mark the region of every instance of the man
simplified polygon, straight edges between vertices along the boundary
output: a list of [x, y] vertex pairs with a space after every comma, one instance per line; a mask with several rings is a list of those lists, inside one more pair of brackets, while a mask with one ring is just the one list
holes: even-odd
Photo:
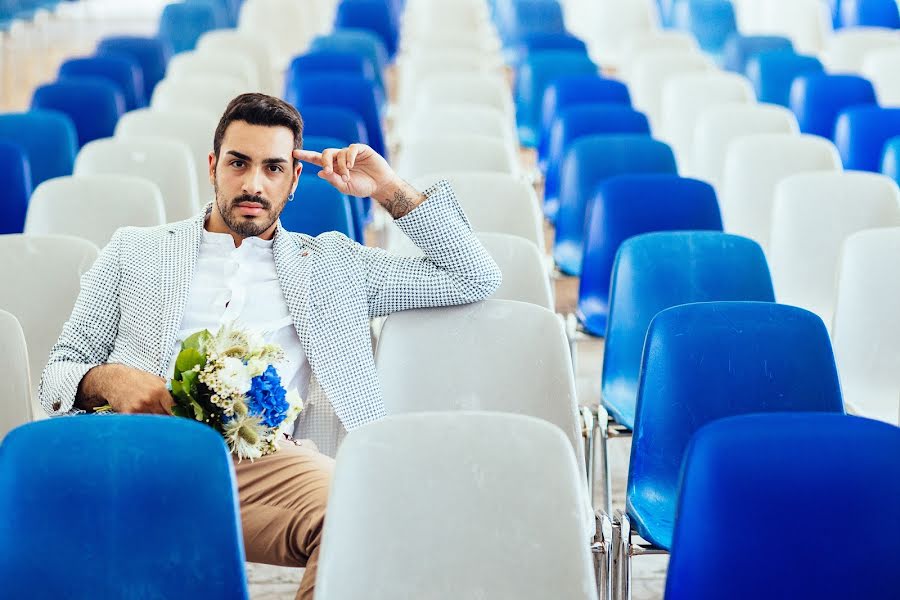
[[[244, 94], [230, 102], [216, 130], [208, 166], [216, 197], [201, 216], [156, 228], [120, 228], [82, 280], [81, 293], [43, 372], [40, 391], [41, 404], [51, 416], [89, 412], [108, 403], [115, 412], [169, 414], [173, 403], [166, 386], [182, 339], [196, 331], [236, 320], [283, 346], [287, 363], [278, 367], [286, 387], [306, 396], [314, 377], [347, 431], [385, 415], [371, 350], [369, 319], [403, 309], [466, 303], [485, 299], [500, 285], [500, 271], [477, 240], [445, 181], [421, 193], [402, 181], [376, 152], [361, 143], [320, 153], [302, 150], [302, 120], [294, 108], [278, 99], [260, 94]], [[296, 598], [312, 599], [319, 542], [333, 461], [308, 444], [284, 440], [275, 454], [235, 464], [247, 559], [257, 562], [308, 568]], [[333, 231], [314, 238], [282, 230], [277, 218], [295, 192], [302, 169], [301, 160], [323, 166], [319, 176], [344, 193], [376, 199], [394, 218], [398, 226], [424, 251], [425, 258], [404, 258], [362, 246]]]

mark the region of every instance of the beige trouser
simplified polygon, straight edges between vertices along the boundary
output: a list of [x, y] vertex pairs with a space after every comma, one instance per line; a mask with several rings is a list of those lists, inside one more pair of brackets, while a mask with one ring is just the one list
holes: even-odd
[[334, 465], [333, 459], [318, 453], [310, 441], [291, 442], [282, 440], [278, 452], [253, 461], [234, 461], [237, 483], [246, 557], [248, 561], [284, 566], [307, 567], [296, 596], [296, 600], [312, 600], [315, 582], [317, 563], [328, 493]]

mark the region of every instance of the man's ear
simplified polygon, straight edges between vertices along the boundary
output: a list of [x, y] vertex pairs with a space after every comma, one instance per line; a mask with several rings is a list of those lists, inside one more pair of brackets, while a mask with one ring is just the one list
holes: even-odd
[[216, 166], [217, 160], [214, 152], [210, 152], [208, 156], [209, 172], [209, 179], [211, 184], [215, 186], [215, 176]]
[[297, 161], [294, 170], [294, 177], [293, 188], [295, 191], [300, 176], [302, 172], [303, 167], [303, 163], [301, 161]]

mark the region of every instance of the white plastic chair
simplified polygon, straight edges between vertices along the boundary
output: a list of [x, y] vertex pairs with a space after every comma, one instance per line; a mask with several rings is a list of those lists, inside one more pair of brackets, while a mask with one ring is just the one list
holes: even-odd
[[456, 412], [388, 417], [351, 432], [338, 453], [321, 550], [316, 589], [316, 600], [427, 598], [432, 600], [489, 599], [545, 600], [552, 597], [573, 600], [597, 600], [594, 572], [576, 511], [579, 499], [579, 475], [571, 453], [560, 430], [540, 420], [509, 414]]
[[891, 179], [879, 174], [859, 172], [805, 173], [784, 178], [775, 188], [769, 260], [776, 297], [779, 302], [802, 307], [817, 313], [829, 327], [833, 316], [838, 263], [841, 246], [845, 239], [857, 231], [871, 228], [900, 226], [900, 191]]
[[148, 137], [156, 137], [183, 142], [188, 145], [193, 161], [199, 204], [203, 204], [214, 197], [214, 190], [209, 178], [208, 156], [213, 147], [213, 139], [219, 117], [208, 112], [192, 110], [163, 110], [139, 109], [128, 112], [119, 119], [115, 131], [115, 138], [126, 139]]
[[519, 173], [519, 167], [514, 161], [507, 142], [492, 137], [474, 134], [464, 134], [425, 138], [418, 138], [406, 141], [397, 163], [396, 172], [406, 179], [411, 179], [425, 175], [445, 171], [475, 171], [505, 173], [512, 175]]
[[24, 232], [31, 235], [48, 234], [70, 235], [87, 240], [99, 247], [105, 246], [118, 227], [129, 226], [147, 227], [166, 224], [166, 217], [163, 201], [158, 187], [151, 181], [143, 178], [125, 175], [91, 175], [93, 176], [61, 177], [48, 180], [37, 187], [31, 197], [26, 217]]
[[245, 0], [242, 5], [239, 14], [237, 30], [243, 34], [265, 38], [270, 41], [274, 52], [273, 61], [276, 69], [284, 71], [292, 57], [303, 52], [319, 28], [319, 16], [310, 3], [291, 0]]
[[206, 75], [194, 77], [188, 80], [171, 80], [167, 78], [159, 82], [154, 90], [150, 105], [153, 110], [199, 110], [211, 113], [220, 117], [231, 100], [241, 94], [249, 91], [239, 78]]
[[398, 81], [397, 104], [399, 108], [399, 117], [416, 108], [415, 103], [417, 92], [423, 80], [437, 73], [443, 76], [453, 74], [461, 76], [471, 75], [498, 78], [503, 77], [503, 63], [499, 54], [485, 54], [479, 50], [459, 49], [428, 49], [399, 57], [396, 61], [396, 70]]
[[707, 181], [720, 190], [725, 157], [729, 144], [736, 139], [748, 135], [766, 133], [799, 134], [799, 127], [795, 115], [787, 108], [770, 104], [749, 104], [741, 103], [717, 105], [706, 109], [698, 115], [695, 126], [692, 157], [690, 161], [691, 170], [684, 173]]
[[900, 47], [900, 33], [890, 29], [874, 27], [840, 28], [830, 37], [821, 57], [827, 71], [834, 73], [842, 73], [857, 74], [861, 72], [866, 55], [875, 50]]
[[900, 317], [897, 300], [900, 295], [900, 228], [882, 228], [855, 233], [845, 241], [840, 263], [839, 278], [832, 337], [844, 399], [849, 409], [865, 416], [900, 425]]
[[709, 71], [714, 68], [709, 58], [692, 50], [675, 51], [671, 50], [650, 50], [639, 54], [634, 60], [630, 68], [629, 85], [633, 106], [645, 113], [654, 132], [659, 125], [661, 114], [661, 93], [666, 83], [673, 77], [680, 74]]
[[757, 134], [738, 138], [729, 145], [726, 153], [722, 187], [719, 199], [725, 231], [746, 236], [758, 242], [764, 250], [768, 250], [775, 185], [781, 180], [797, 173], [816, 171], [842, 171], [842, 165], [837, 150], [831, 142], [818, 136], [781, 134]]
[[421, 81], [415, 100], [414, 107], [430, 107], [447, 104], [481, 104], [499, 109], [511, 119], [515, 119], [515, 111], [509, 86], [500, 75], [488, 74], [467, 75], [453, 74], [444, 75], [434, 74]]
[[547, 266], [542, 253], [534, 243], [517, 236], [500, 233], [478, 233], [477, 237], [500, 268], [503, 278], [500, 288], [492, 295], [492, 299], [501, 300], [512, 300], [534, 304], [553, 311], [555, 307]]
[[567, 5], [564, 14], [566, 29], [586, 41], [591, 58], [598, 64], [604, 66], [615, 66], [621, 63], [623, 42], [630, 36], [639, 33], [652, 31], [658, 29], [656, 17], [649, 3], [645, 2], [585, 2]]
[[403, 125], [404, 138], [411, 139], [418, 137], [426, 138], [430, 137], [463, 134], [475, 134], [495, 138], [502, 141], [511, 147], [518, 148], [518, 141], [512, 138], [512, 132], [506, 115], [500, 109], [479, 104], [448, 104], [432, 107], [419, 107]]
[[874, 86], [879, 105], [886, 106], [900, 107], [900, 44], [896, 47], [880, 49], [867, 53], [863, 61], [862, 74], [871, 81]]
[[[28, 350], [27, 364], [31, 379], [29, 393], [32, 419], [45, 418], [45, 413], [38, 403], [37, 390], [51, 350], [57, 341], [64, 324], [69, 317], [80, 289], [80, 277], [91, 267], [98, 254], [97, 246], [86, 240], [68, 236], [17, 234], [0, 236], [0, 278], [4, 283], [0, 288], [0, 308], [14, 315], [21, 327]], [[4, 342], [4, 357], [2, 363], [12, 370], [17, 370], [14, 355], [5, 353], [7, 346]], [[13, 398], [4, 395], [3, 402]], [[13, 384], [17, 390], [19, 384]]]
[[144, 178], [156, 184], [162, 195], [166, 218], [172, 221], [180, 221], [195, 216], [200, 210], [197, 188], [197, 170], [188, 145], [181, 141], [155, 138], [120, 138], [116, 137], [96, 140], [85, 145], [76, 158], [74, 176], [111, 174], [130, 175]]
[[32, 420], [32, 389], [26, 340], [21, 325], [12, 313], [0, 310], [0, 345], [3, 349], [3, 359], [0, 363], [0, 443], [9, 431]]
[[752, 0], [741, 4], [757, 3], [761, 21], [761, 27], [752, 33], [785, 36], [791, 40], [796, 51], [803, 54], [819, 54], [831, 34], [831, 16], [828, 3], [820, 0]]
[[282, 77], [276, 71], [273, 61], [273, 48], [268, 38], [249, 34], [233, 29], [221, 29], [207, 32], [198, 40], [197, 51], [202, 54], [219, 54], [233, 51], [237, 48], [250, 60], [254, 63], [258, 76], [260, 89], [267, 93], [278, 96], [282, 93]]
[[253, 61], [240, 49], [233, 48], [229, 50], [220, 50], [212, 52], [187, 51], [174, 55], [169, 61], [166, 71], [166, 78], [174, 80], [189, 80], [199, 76], [221, 76], [229, 79], [236, 78], [240, 80], [243, 87], [248, 91], [259, 91], [260, 86], [259, 82], [260, 76]]
[[695, 37], [689, 33], [671, 30], [664, 30], [642, 31], [631, 33], [623, 39], [618, 70], [619, 77], [627, 80], [631, 71], [634, 62], [642, 53], [653, 50], [660, 51], [669, 51], [678, 53], [693, 52], [699, 55], [701, 51]]
[[749, 81], [742, 75], [718, 71], [680, 74], [669, 78], [662, 91], [662, 102], [659, 138], [669, 143], [675, 154], [679, 170], [682, 174], [693, 174], [692, 160], [696, 125], [700, 115], [706, 110], [716, 105], [734, 103], [755, 104], [755, 94]]

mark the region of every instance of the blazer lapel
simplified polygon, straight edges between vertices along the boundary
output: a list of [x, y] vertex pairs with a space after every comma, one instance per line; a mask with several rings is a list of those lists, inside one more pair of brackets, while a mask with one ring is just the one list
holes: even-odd
[[273, 252], [276, 269], [286, 303], [293, 319], [293, 323], [305, 352], [309, 355], [309, 319], [306, 318], [309, 299], [309, 261], [307, 252], [303, 250], [303, 245], [289, 232], [283, 229], [279, 221], [277, 226], [273, 244]]
[[161, 287], [160, 292], [160, 322], [159, 375], [166, 377], [172, 354], [177, 330], [181, 323], [185, 309], [187, 297], [190, 291], [202, 237], [201, 231], [211, 204], [206, 210], [195, 218], [170, 225], [161, 249], [160, 272]]

